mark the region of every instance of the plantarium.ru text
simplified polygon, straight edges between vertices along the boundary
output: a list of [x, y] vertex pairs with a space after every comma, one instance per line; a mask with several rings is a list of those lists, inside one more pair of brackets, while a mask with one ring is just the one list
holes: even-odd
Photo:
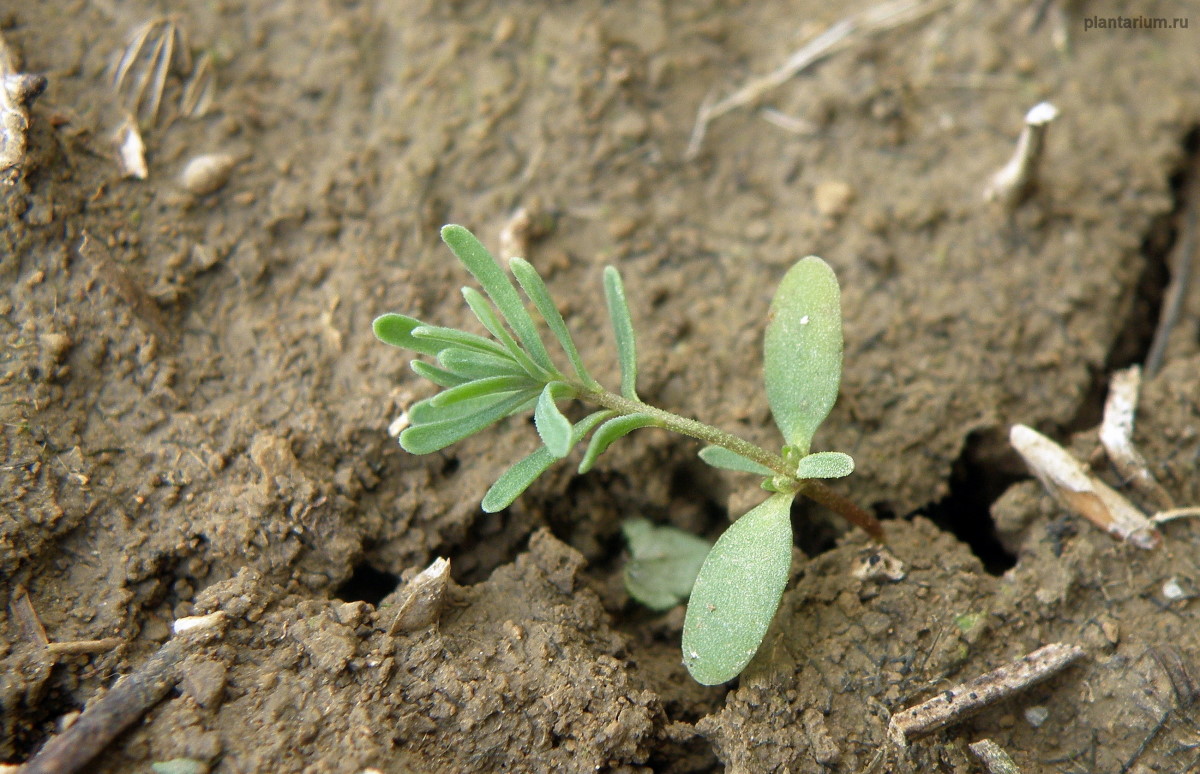
[[[772, 302], [765, 336], [764, 373], [768, 404], [786, 443], [776, 454], [709, 425], [649, 405], [638, 397], [635, 337], [621, 277], [612, 266], [604, 271], [604, 287], [621, 369], [620, 391], [608, 391], [590, 375], [541, 277], [528, 262], [514, 257], [508, 267], [562, 350], [570, 369], [560, 369], [551, 356], [535, 322], [510, 278], [483, 245], [464, 227], [448, 224], [441, 237], [484, 289], [463, 288], [465, 301], [491, 337], [427, 324], [400, 314], [384, 314], [373, 322], [379, 340], [434, 359], [411, 361], [413, 371], [444, 389], [408, 408], [409, 427], [399, 436], [402, 447], [413, 454], [432, 453], [474, 434], [504, 418], [531, 410], [543, 445], [502, 474], [483, 497], [482, 508], [491, 513], [509, 506], [542, 472], [587, 439], [579, 472], [586, 473], [613, 442], [638, 428], [659, 427], [707, 442], [699, 456], [711, 466], [758, 475], [770, 496], [731, 525], [704, 558], [692, 585], [682, 637], [683, 660], [692, 676], [702, 684], [715, 685], [737, 677], [754, 656], [776, 612], [787, 580], [793, 542], [790, 515], [792, 500], [801, 493], [829, 507], [879, 539], [883, 535], [878, 521], [820, 481], [852, 473], [854, 460], [842, 452], [810, 452], [811, 438], [834, 404], [839, 389], [843, 346], [839, 287], [831, 268], [817, 257], [802, 258], [785, 275]], [[640, 588], [626, 579], [633, 596], [657, 607], [672, 604], [669, 590]], [[574, 424], [560, 411], [558, 403], [574, 399], [599, 409]], [[641, 529], [637, 534], [647, 536], [634, 553], [653, 556], [656, 531]], [[670, 567], [690, 567], [695, 572], [695, 561], [673, 561]], [[660, 545], [680, 545], [667, 536]]]

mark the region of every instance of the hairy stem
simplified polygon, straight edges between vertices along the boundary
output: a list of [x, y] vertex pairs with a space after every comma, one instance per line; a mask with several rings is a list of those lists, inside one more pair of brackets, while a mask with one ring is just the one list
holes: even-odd
[[654, 407], [639, 400], [632, 399], [604, 390], [594, 390], [575, 383], [574, 387], [580, 399], [625, 415], [639, 413], [654, 417], [659, 427], [727, 449], [757, 463], [796, 484], [796, 491], [825, 506], [868, 533], [874, 539], [881, 542], [885, 539], [881, 524], [873, 515], [833, 490], [820, 480], [796, 478], [794, 466], [789, 464], [780, 456], [713, 426]]

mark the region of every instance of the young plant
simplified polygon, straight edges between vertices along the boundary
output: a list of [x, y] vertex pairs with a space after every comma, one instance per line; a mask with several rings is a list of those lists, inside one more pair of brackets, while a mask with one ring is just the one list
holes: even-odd
[[[476, 433], [505, 418], [531, 410], [543, 445], [503, 473], [484, 495], [482, 509], [491, 513], [509, 506], [541, 473], [587, 439], [579, 471], [585, 474], [613, 442], [638, 428], [658, 427], [705, 441], [699, 457], [715, 467], [759, 475], [771, 496], [728, 528], [704, 558], [692, 588], [683, 631], [684, 663], [696, 681], [710, 686], [736, 678], [755, 654], [779, 605], [791, 560], [791, 501], [801, 493], [829, 507], [879, 539], [883, 533], [877, 519], [828, 488], [820, 479], [843, 477], [853, 471], [853, 459], [841, 452], [809, 452], [812, 437], [831, 409], [839, 389], [842, 354], [840, 291], [831, 268], [817, 257], [803, 258], [786, 274], [771, 304], [765, 342], [764, 374], [768, 402], [786, 443], [777, 454], [711, 426], [644, 403], [636, 392], [637, 363], [634, 332], [621, 278], [614, 267], [604, 269], [604, 287], [621, 369], [620, 391], [604, 389], [589, 373], [541, 277], [528, 262], [516, 257], [508, 263], [513, 276], [563, 351], [570, 368], [561, 370], [551, 357], [534, 320], [508, 276], [482, 244], [462, 226], [444, 226], [441, 237], [484, 289], [463, 288], [465, 301], [491, 337], [430, 325], [400, 314], [385, 314], [374, 320], [374, 333], [381, 341], [434, 359], [411, 361], [413, 371], [444, 389], [408, 408], [409, 427], [400, 434], [400, 445], [412, 454], [430, 454]], [[599, 409], [572, 424], [557, 404], [574, 399]]]

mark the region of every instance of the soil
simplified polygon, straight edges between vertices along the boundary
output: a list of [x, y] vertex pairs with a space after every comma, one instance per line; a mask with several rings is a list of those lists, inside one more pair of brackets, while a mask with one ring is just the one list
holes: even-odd
[[[676, 772], [983, 771], [966, 745], [991, 737], [1027, 772], [1184, 772], [1200, 767], [1196, 672], [1200, 645], [1200, 523], [1172, 521], [1152, 552], [1119, 541], [1054, 504], [1007, 444], [1008, 426], [1025, 422], [1089, 457], [1110, 373], [1146, 358], [1190, 220], [1200, 208], [1200, 17], [1180, 3], [941, 2], [893, 29], [855, 34], [818, 63], [711, 123], [696, 158], [685, 155], [699, 106], [780, 65], [805, 42], [871, 2], [453, 2], [44, 2], [0, 6], [3, 33], [25, 72], [46, 74], [49, 88], [32, 106], [28, 158], [19, 180], [1, 190], [0, 551], [0, 760], [21, 763], [160, 648], [177, 618], [224, 610], [224, 635], [187, 655], [177, 685], [86, 769], [128, 773], [184, 757], [214, 772], [651, 771]], [[609, 263], [623, 271], [638, 331], [643, 398], [767, 444], [778, 445], [761, 386], [761, 334], [772, 289], [794, 259], [819, 253], [838, 271], [847, 338], [842, 395], [816, 445], [853, 453], [858, 471], [836, 487], [888, 520], [886, 549], [815, 508], [797, 506], [794, 578], [760, 654], [735, 684], [707, 689], [689, 680], [679, 654], [682, 609], [657, 616], [629, 601], [621, 585], [621, 521], [634, 515], [713, 537], [761, 495], [741, 477], [710, 472], [689, 440], [645, 430], [614, 447], [586, 477], [559, 465], [502, 514], [483, 515], [478, 500], [499, 473], [537, 443], [531, 422], [513, 420], [426, 458], [403, 453], [388, 426], [429, 388], [369, 332], [372, 317], [387, 310], [469, 328], [458, 288], [469, 279], [437, 239], [440, 224], [462, 222], [492, 246], [520, 207], [535, 223], [523, 254], [541, 271], [603, 381], [614, 381], [599, 273]], [[1172, 332], [1164, 367], [1145, 382], [1134, 440], [1178, 505], [1200, 504], [1200, 300], [1193, 289]], [[182, 50], [211, 56], [216, 98], [203, 116], [182, 113], [187, 70], [169, 69], [158, 120], [140, 120], [150, 173], [144, 181], [123, 177], [112, 138], [123, 117], [113, 69], [134, 30], [169, 10]], [[1087, 657], [1051, 680], [902, 749], [887, 742], [889, 715], [1053, 641], [1081, 645]], [[1010, 157], [1025, 111], [1044, 98], [1057, 105], [1036, 192], [1015, 210], [982, 200], [986, 182]], [[439, 556], [452, 561], [445, 607], [434, 624], [389, 635], [402, 584]], [[233, 154], [230, 179], [205, 194], [179, 182], [187, 160], [205, 153]], [[1189, 29], [1084, 29], [1085, 18], [1118, 14], [1189, 19]], [[49, 656], [27, 614], [33, 610], [51, 642], [118, 638], [98, 652]], [[883, 578], [859, 570], [881, 556], [902, 570]], [[1095, 471], [1128, 492], [1104, 462]]]

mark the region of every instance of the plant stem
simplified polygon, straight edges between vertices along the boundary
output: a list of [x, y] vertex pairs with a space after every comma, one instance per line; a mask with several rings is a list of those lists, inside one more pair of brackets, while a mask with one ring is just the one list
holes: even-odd
[[873, 515], [830, 488], [820, 480], [796, 478], [794, 466], [790, 465], [780, 456], [713, 426], [654, 407], [639, 400], [629, 398], [601, 389], [590, 389], [578, 384], [572, 384], [581, 399], [625, 415], [640, 413], [654, 417], [659, 427], [727, 449], [767, 468], [797, 485], [796, 491], [823, 505], [865, 531], [875, 540], [882, 542], [884, 538], [881, 524]]

